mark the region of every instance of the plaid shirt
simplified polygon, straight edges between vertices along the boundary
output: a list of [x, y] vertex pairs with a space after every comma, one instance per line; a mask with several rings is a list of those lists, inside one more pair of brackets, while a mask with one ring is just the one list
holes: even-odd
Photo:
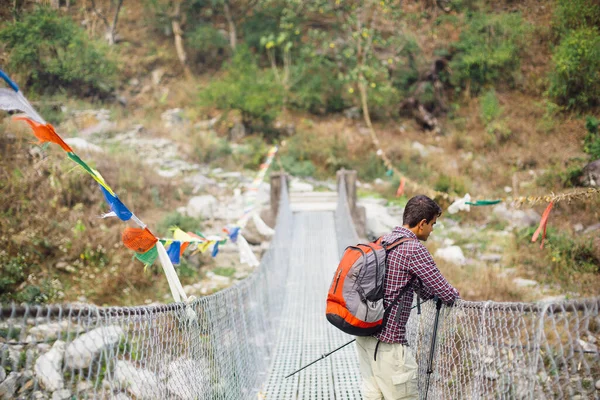
[[384, 290], [384, 304], [386, 308], [393, 302], [399, 292], [409, 281], [415, 275], [421, 279], [423, 284], [421, 291], [417, 282], [413, 282], [413, 289], [406, 292], [395, 307], [391, 311], [386, 326], [374, 336], [382, 342], [408, 344], [405, 336], [406, 332], [406, 326], [411, 310], [413, 299], [413, 290], [417, 291], [423, 300], [432, 299], [436, 294], [445, 304], [452, 304], [459, 296], [458, 291], [450, 285], [440, 272], [428, 250], [417, 238], [413, 232], [403, 227], [397, 226], [391, 233], [384, 236], [382, 244], [390, 244], [401, 238], [411, 238], [416, 239], [401, 244], [388, 253], [386, 267], [386, 278]]

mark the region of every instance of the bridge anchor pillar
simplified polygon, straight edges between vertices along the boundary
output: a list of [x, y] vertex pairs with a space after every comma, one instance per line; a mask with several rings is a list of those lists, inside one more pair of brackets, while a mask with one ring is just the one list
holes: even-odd
[[340, 179], [344, 176], [345, 182], [347, 199], [350, 212], [353, 219], [354, 225], [359, 238], [366, 238], [366, 209], [362, 206], [357, 206], [357, 189], [356, 191], [357, 174], [357, 170], [349, 170], [341, 169], [336, 173], [337, 181], [337, 187], [339, 192]]

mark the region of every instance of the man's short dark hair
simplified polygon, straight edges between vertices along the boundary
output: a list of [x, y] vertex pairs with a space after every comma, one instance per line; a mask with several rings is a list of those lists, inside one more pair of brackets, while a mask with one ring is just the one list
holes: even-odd
[[441, 207], [432, 199], [424, 195], [418, 195], [411, 198], [406, 205], [403, 214], [403, 224], [411, 228], [415, 227], [421, 220], [425, 220], [429, 224], [435, 217], [439, 217], [441, 215], [442, 211]]

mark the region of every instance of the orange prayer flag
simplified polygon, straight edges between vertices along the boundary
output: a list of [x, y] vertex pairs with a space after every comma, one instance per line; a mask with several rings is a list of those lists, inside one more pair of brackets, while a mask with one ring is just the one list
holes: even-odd
[[142, 229], [138, 228], [127, 227], [123, 232], [122, 237], [123, 242], [126, 247], [138, 253], [144, 253], [151, 249], [155, 245], [158, 240], [147, 228]]
[[398, 197], [402, 196], [404, 192], [405, 183], [405, 179], [403, 176], [400, 181], [400, 183], [396, 193], [396, 197]]
[[542, 238], [540, 246], [540, 249], [543, 248], [544, 242], [546, 235], [547, 224], [550, 212], [552, 210], [553, 206], [553, 202], [550, 202], [549, 204], [543, 213], [541, 219], [540, 224], [536, 231], [535, 232], [532, 237], [532, 242], [536, 241], [540, 233], [542, 232]]
[[39, 123], [27, 117], [18, 116], [13, 118], [16, 120], [21, 120], [29, 124], [32, 129], [34, 134], [39, 140], [40, 144], [47, 142], [51, 142], [60, 145], [65, 151], [69, 153], [73, 153], [72, 148], [66, 143], [63, 140], [55, 131], [54, 127], [49, 123], [45, 125]]
[[180, 252], [180, 256], [182, 256], [184, 252], [189, 245], [189, 242], [183, 242], [181, 245]]

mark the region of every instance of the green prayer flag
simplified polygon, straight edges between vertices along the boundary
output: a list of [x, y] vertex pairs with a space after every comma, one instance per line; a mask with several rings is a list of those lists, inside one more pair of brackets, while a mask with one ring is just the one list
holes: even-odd
[[389, 177], [393, 175], [393, 171], [394, 170], [391, 169], [387, 170], [386, 175], [387, 176]]
[[499, 203], [503, 200], [478, 200], [474, 202], [467, 202], [464, 204], [475, 206], [483, 206], [494, 205]]
[[144, 253], [136, 253], [135, 257], [146, 265], [152, 265], [158, 257], [158, 253], [156, 245], [151, 248], [151, 249]]
[[78, 164], [85, 170], [90, 174], [95, 177], [95, 174], [89, 166], [74, 153], [71, 152], [67, 153], [67, 154], [69, 158]]

